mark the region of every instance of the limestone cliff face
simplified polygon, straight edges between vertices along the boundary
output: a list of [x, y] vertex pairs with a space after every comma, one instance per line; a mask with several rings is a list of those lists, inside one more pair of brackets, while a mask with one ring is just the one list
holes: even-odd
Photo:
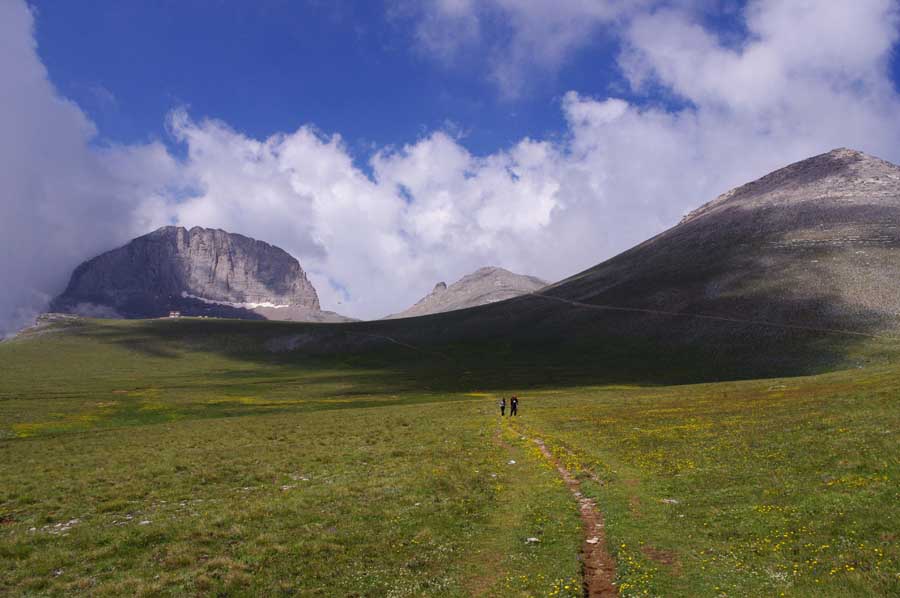
[[[321, 313], [317, 293], [297, 260], [282, 249], [254, 239], [220, 230], [168, 226], [133, 240], [126, 245], [98, 256], [80, 265], [74, 272], [66, 291], [56, 299], [52, 307], [56, 311], [74, 311], [134, 318], [164, 316], [169, 310], [178, 310], [188, 314], [264, 318], [257, 310], [271, 311], [282, 309], [295, 315], [309, 312], [310, 316]], [[285, 319], [321, 319], [314, 317], [291, 317]]]

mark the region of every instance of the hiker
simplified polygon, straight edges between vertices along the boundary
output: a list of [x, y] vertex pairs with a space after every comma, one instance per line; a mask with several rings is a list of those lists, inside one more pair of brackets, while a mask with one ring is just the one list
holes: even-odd
[[505, 415], [506, 401], [505, 397], [504, 397], [500, 399], [499, 404], [500, 409], [502, 418]]
[[511, 409], [510, 410], [510, 416], [517, 416], [518, 397], [514, 395], [511, 399], [510, 404]]

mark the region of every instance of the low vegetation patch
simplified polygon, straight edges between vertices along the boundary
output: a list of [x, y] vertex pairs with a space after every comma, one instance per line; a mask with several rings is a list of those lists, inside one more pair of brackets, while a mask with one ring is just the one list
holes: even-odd
[[[584, 539], [578, 504], [531, 439], [539, 437], [603, 512], [608, 550], [614, 556], [620, 596], [863, 596], [900, 594], [898, 459], [900, 369], [888, 364], [813, 377], [672, 386], [586, 384], [554, 366], [554, 386], [539, 384], [541, 365], [498, 372], [504, 366], [479, 353], [480, 364], [457, 366], [398, 347], [396, 353], [328, 359], [264, 351], [267, 323], [220, 324], [209, 319], [203, 334], [180, 335], [176, 323], [90, 323], [0, 345], [0, 594], [44, 596], [197, 595], [580, 597], [580, 552]], [[495, 401], [516, 392], [522, 399], [518, 418], [501, 420]]]
[[900, 510], [897, 506], [900, 445], [898, 441], [900, 378], [892, 368], [873, 372], [853, 371], [812, 378], [630, 390], [583, 389], [577, 393], [536, 398], [527, 420], [518, 423], [524, 429], [540, 431], [570, 468], [581, 472], [587, 493], [596, 498], [606, 515], [608, 532], [618, 561], [622, 596], [680, 596], [703, 595], [748, 596], [883, 596], [900, 594], [900, 557], [895, 530], [900, 528]]

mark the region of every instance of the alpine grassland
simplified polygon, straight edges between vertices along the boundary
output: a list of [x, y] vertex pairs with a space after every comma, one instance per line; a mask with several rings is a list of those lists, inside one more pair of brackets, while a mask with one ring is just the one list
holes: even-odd
[[[622, 347], [597, 347], [594, 353], [511, 355], [500, 345], [449, 346], [438, 351], [398, 345], [356, 353], [300, 353], [270, 342], [279, 335], [314, 327], [287, 323], [181, 319], [152, 321], [73, 320], [46, 326], [0, 344], [0, 594], [12, 596], [296, 596], [415, 597], [422, 596], [581, 597], [580, 549], [584, 538], [578, 503], [555, 468], [562, 463], [602, 512], [620, 596], [900, 596], [900, 441], [900, 368], [891, 362], [894, 340], [856, 346], [846, 368], [817, 375], [744, 380], [707, 369], [687, 353], [661, 360], [648, 349], [644, 359], [615, 360]], [[518, 417], [501, 419], [496, 401], [515, 393], [521, 398]], [[557, 461], [550, 463], [535, 441], [548, 447]]]

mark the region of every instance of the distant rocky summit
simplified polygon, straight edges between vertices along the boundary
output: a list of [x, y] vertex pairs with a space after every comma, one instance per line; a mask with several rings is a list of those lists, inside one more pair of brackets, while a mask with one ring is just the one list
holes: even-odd
[[430, 293], [405, 311], [387, 317], [390, 318], [405, 318], [469, 308], [505, 300], [536, 291], [546, 286], [546, 282], [531, 276], [516, 274], [499, 267], [483, 267], [459, 280], [448, 287], [445, 282], [439, 282]]
[[[708, 371], [723, 376], [771, 377], [819, 372], [832, 367], [862, 367], [881, 343], [896, 343], [900, 335], [900, 167], [858, 151], [840, 148], [787, 166], [727, 192], [692, 212], [675, 226], [614, 257], [556, 284], [498, 303], [411, 320], [388, 320], [366, 324], [364, 336], [322, 326], [305, 337], [292, 339], [290, 350], [312, 352], [378, 350], [390, 344], [437, 352], [442, 347], [478, 344], [504, 351], [526, 363], [536, 351], [569, 367], [578, 359], [590, 360], [602, 380], [619, 379], [620, 369], [646, 368], [648, 373], [678, 380], [683, 372]], [[441, 288], [403, 315], [417, 315], [433, 308], [447, 310], [452, 287]], [[658, 355], [662, 359], [646, 361], [648, 354]]]
[[65, 291], [51, 303], [51, 310], [97, 317], [148, 318], [164, 316], [176, 311], [183, 315], [309, 321], [343, 321], [348, 319], [321, 309], [316, 291], [297, 260], [282, 249], [254, 239], [220, 230], [167, 226], [133, 240], [126, 245], [88, 260], [76, 268]]

